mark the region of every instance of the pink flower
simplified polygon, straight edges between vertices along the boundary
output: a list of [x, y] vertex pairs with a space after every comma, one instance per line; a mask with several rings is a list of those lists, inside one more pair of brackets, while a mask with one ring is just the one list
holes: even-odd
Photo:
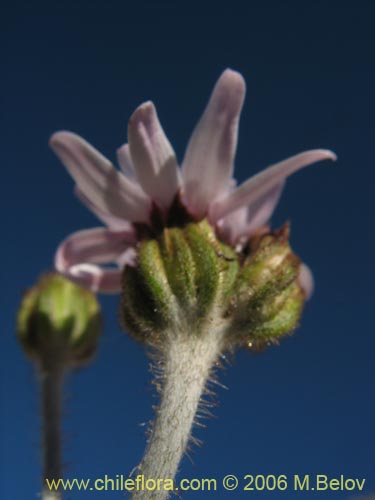
[[[121, 290], [122, 267], [136, 263], [137, 244], [146, 234], [153, 235], [164, 226], [207, 218], [215, 228], [220, 238], [240, 251], [250, 236], [268, 224], [282, 191], [286, 178], [301, 168], [324, 159], [336, 160], [334, 152], [321, 149], [304, 152], [267, 168], [237, 187], [233, 175], [239, 120], [245, 94], [245, 82], [240, 74], [228, 69], [219, 78], [207, 106], [190, 139], [181, 168], [179, 168], [174, 151], [161, 126], [153, 102], [147, 102], [138, 107], [129, 120], [128, 143], [118, 149], [117, 156], [121, 171], [116, 170], [111, 162], [78, 135], [63, 131], [55, 133], [49, 143], [76, 182], [75, 192], [79, 198], [106, 226], [75, 232], [61, 243], [56, 253], [55, 264], [58, 271], [68, 278], [95, 291], [116, 293]], [[308, 295], [312, 288], [312, 276], [307, 267], [302, 264], [300, 280]], [[116, 264], [110, 268], [104, 264]]]

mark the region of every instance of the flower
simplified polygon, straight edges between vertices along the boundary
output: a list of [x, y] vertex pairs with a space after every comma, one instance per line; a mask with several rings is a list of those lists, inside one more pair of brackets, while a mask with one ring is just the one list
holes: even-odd
[[[220, 239], [240, 252], [251, 236], [267, 227], [288, 176], [306, 166], [324, 159], [336, 160], [334, 152], [322, 149], [306, 151], [267, 168], [237, 187], [233, 175], [239, 120], [245, 94], [245, 81], [238, 72], [227, 69], [218, 79], [206, 108], [189, 141], [180, 169], [174, 151], [161, 126], [153, 102], [147, 102], [139, 106], [130, 118], [128, 129], [128, 143], [118, 149], [117, 156], [120, 172], [106, 158], [78, 135], [64, 131], [55, 133], [49, 143], [76, 182], [75, 194], [106, 226], [74, 232], [59, 245], [54, 263], [59, 272], [74, 281], [95, 291], [116, 293], [121, 290], [122, 267], [135, 265], [137, 254], [137, 244], [146, 237], [156, 233], [164, 227], [207, 219]], [[306, 265], [301, 265], [299, 281], [308, 296], [312, 292], [312, 276]], [[104, 264], [116, 264], [115, 268], [106, 266]]]

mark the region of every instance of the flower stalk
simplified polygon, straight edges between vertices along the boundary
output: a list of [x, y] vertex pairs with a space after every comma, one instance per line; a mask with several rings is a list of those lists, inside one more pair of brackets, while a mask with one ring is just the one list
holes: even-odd
[[62, 390], [64, 375], [64, 370], [62, 365], [55, 365], [49, 369], [40, 371], [41, 403], [42, 419], [42, 439], [43, 461], [43, 478], [44, 482], [43, 486], [42, 495], [43, 500], [59, 500], [63, 497], [60, 491], [53, 491], [49, 488], [46, 479], [50, 482], [59, 480], [62, 476], [62, 449], [61, 426]]
[[[223, 336], [221, 332], [214, 328], [205, 334], [199, 333], [199, 335], [181, 333], [170, 337], [162, 357], [163, 378], [160, 397], [160, 403], [147, 448], [143, 459], [137, 471], [144, 476], [145, 480], [150, 479], [174, 480], [179, 464], [188, 444], [193, 423], [212, 369], [220, 354]], [[156, 500], [165, 500], [170, 493], [161, 487], [160, 491], [149, 491], [145, 490], [135, 492], [132, 497], [133, 500], [149, 499]]]

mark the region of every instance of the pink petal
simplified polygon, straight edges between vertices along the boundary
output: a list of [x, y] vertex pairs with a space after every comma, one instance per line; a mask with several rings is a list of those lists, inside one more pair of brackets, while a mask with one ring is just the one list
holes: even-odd
[[249, 205], [248, 210], [248, 221], [244, 233], [248, 237], [258, 229], [268, 223], [280, 198], [284, 186], [284, 182], [279, 183], [274, 186], [268, 191], [257, 201]]
[[95, 293], [105, 293], [116, 294], [121, 292], [122, 287], [121, 283], [122, 277], [122, 270], [118, 269], [107, 269], [91, 264], [78, 264], [70, 268], [68, 272], [61, 273], [67, 278], [81, 286], [89, 289]]
[[116, 231], [105, 228], [94, 228], [73, 233], [67, 239], [62, 242], [57, 250], [55, 258], [55, 268], [62, 274], [68, 278], [96, 292], [117, 292], [120, 290], [121, 274], [121, 269], [105, 268], [99, 266], [98, 264], [103, 264], [116, 263], [119, 258], [129, 247], [133, 242], [133, 234], [129, 234], [128, 231]]
[[137, 252], [135, 247], [130, 247], [127, 249], [118, 257], [117, 262], [120, 268], [124, 268], [126, 264], [132, 267], [136, 266], [137, 256]]
[[241, 208], [231, 213], [227, 216], [219, 221], [218, 220], [217, 226], [220, 237], [221, 240], [227, 243], [232, 246], [235, 246], [239, 237], [241, 236], [246, 229], [247, 223], [248, 211], [247, 207], [241, 207]]
[[243, 206], [256, 202], [266, 194], [271, 188], [285, 180], [288, 176], [304, 167], [319, 161], [327, 159], [336, 160], [336, 155], [332, 152], [328, 150], [313, 150], [301, 153], [265, 169], [245, 182], [231, 193], [213, 203], [210, 208], [210, 221], [217, 221], [226, 215]]
[[95, 205], [105, 213], [136, 222], [148, 222], [151, 207], [149, 198], [143, 193], [140, 187], [131, 182], [121, 175], [105, 157], [78, 135], [68, 132], [57, 132], [51, 137], [50, 144], [52, 148], [66, 167], [76, 182], [82, 193]]
[[116, 152], [118, 164], [119, 164], [121, 169], [124, 174], [129, 180], [136, 181], [136, 176], [134, 167], [133, 162], [131, 158], [129, 146], [128, 144], [125, 144], [119, 148]]
[[179, 188], [179, 176], [177, 163], [175, 154], [161, 126], [154, 106], [152, 102], [147, 102], [138, 107], [129, 120], [128, 134], [131, 157], [134, 163], [137, 177], [144, 191], [163, 209], [168, 209]]
[[103, 211], [89, 199], [83, 193], [78, 186], [75, 186], [74, 191], [75, 194], [82, 204], [86, 206], [89, 210], [97, 216], [99, 220], [100, 220], [110, 228], [113, 229], [133, 231], [135, 240], [136, 238], [132, 224], [126, 220], [120, 219]]
[[304, 291], [306, 296], [306, 300], [308, 300], [311, 296], [313, 292], [314, 288], [314, 280], [313, 275], [310, 269], [306, 264], [302, 263], [300, 266], [299, 274], [299, 278], [298, 278], [300, 286], [302, 287]]
[[266, 225], [269, 221], [280, 197], [284, 182], [273, 187], [260, 199], [246, 207], [241, 207], [223, 218], [217, 224], [221, 238], [230, 245], [235, 246], [240, 243], [246, 243], [250, 236], [260, 228]]
[[182, 168], [184, 191], [184, 201], [192, 214], [199, 218], [206, 216], [209, 205], [227, 186], [232, 174], [237, 141], [239, 119], [244, 99], [246, 89], [244, 80], [240, 74], [228, 69], [221, 76], [216, 84], [208, 104], [190, 139], [186, 152]]

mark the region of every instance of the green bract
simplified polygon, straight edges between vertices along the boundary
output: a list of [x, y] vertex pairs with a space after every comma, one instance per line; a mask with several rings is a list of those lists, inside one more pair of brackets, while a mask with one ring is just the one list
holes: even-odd
[[101, 330], [100, 307], [94, 294], [59, 275], [51, 273], [43, 276], [37, 284], [25, 294], [18, 312], [17, 325], [18, 336], [27, 354], [32, 358], [44, 365], [58, 361], [64, 364], [75, 366], [88, 361], [95, 351], [97, 343]]
[[229, 331], [233, 342], [256, 350], [264, 348], [270, 343], [275, 343], [280, 338], [294, 330], [298, 323], [305, 299], [305, 295], [298, 281], [300, 262], [299, 258], [293, 253], [288, 243], [289, 233], [289, 228], [285, 225], [281, 230], [250, 239], [249, 254], [244, 260], [230, 299], [229, 315], [231, 319]]
[[188, 224], [184, 227], [165, 228], [157, 238], [143, 241], [140, 245], [137, 267], [126, 267], [123, 274], [122, 315], [124, 326], [134, 338], [149, 345], [162, 346], [165, 336], [183, 331], [190, 335], [198, 335], [210, 328], [210, 323], [225, 329], [225, 342], [227, 347], [243, 345], [253, 348], [260, 348], [292, 331], [298, 323], [304, 301], [304, 294], [298, 282], [300, 261], [292, 252], [288, 243], [289, 229], [285, 227], [279, 231], [251, 238], [247, 248], [239, 254], [216, 238], [213, 228], [206, 221]]

